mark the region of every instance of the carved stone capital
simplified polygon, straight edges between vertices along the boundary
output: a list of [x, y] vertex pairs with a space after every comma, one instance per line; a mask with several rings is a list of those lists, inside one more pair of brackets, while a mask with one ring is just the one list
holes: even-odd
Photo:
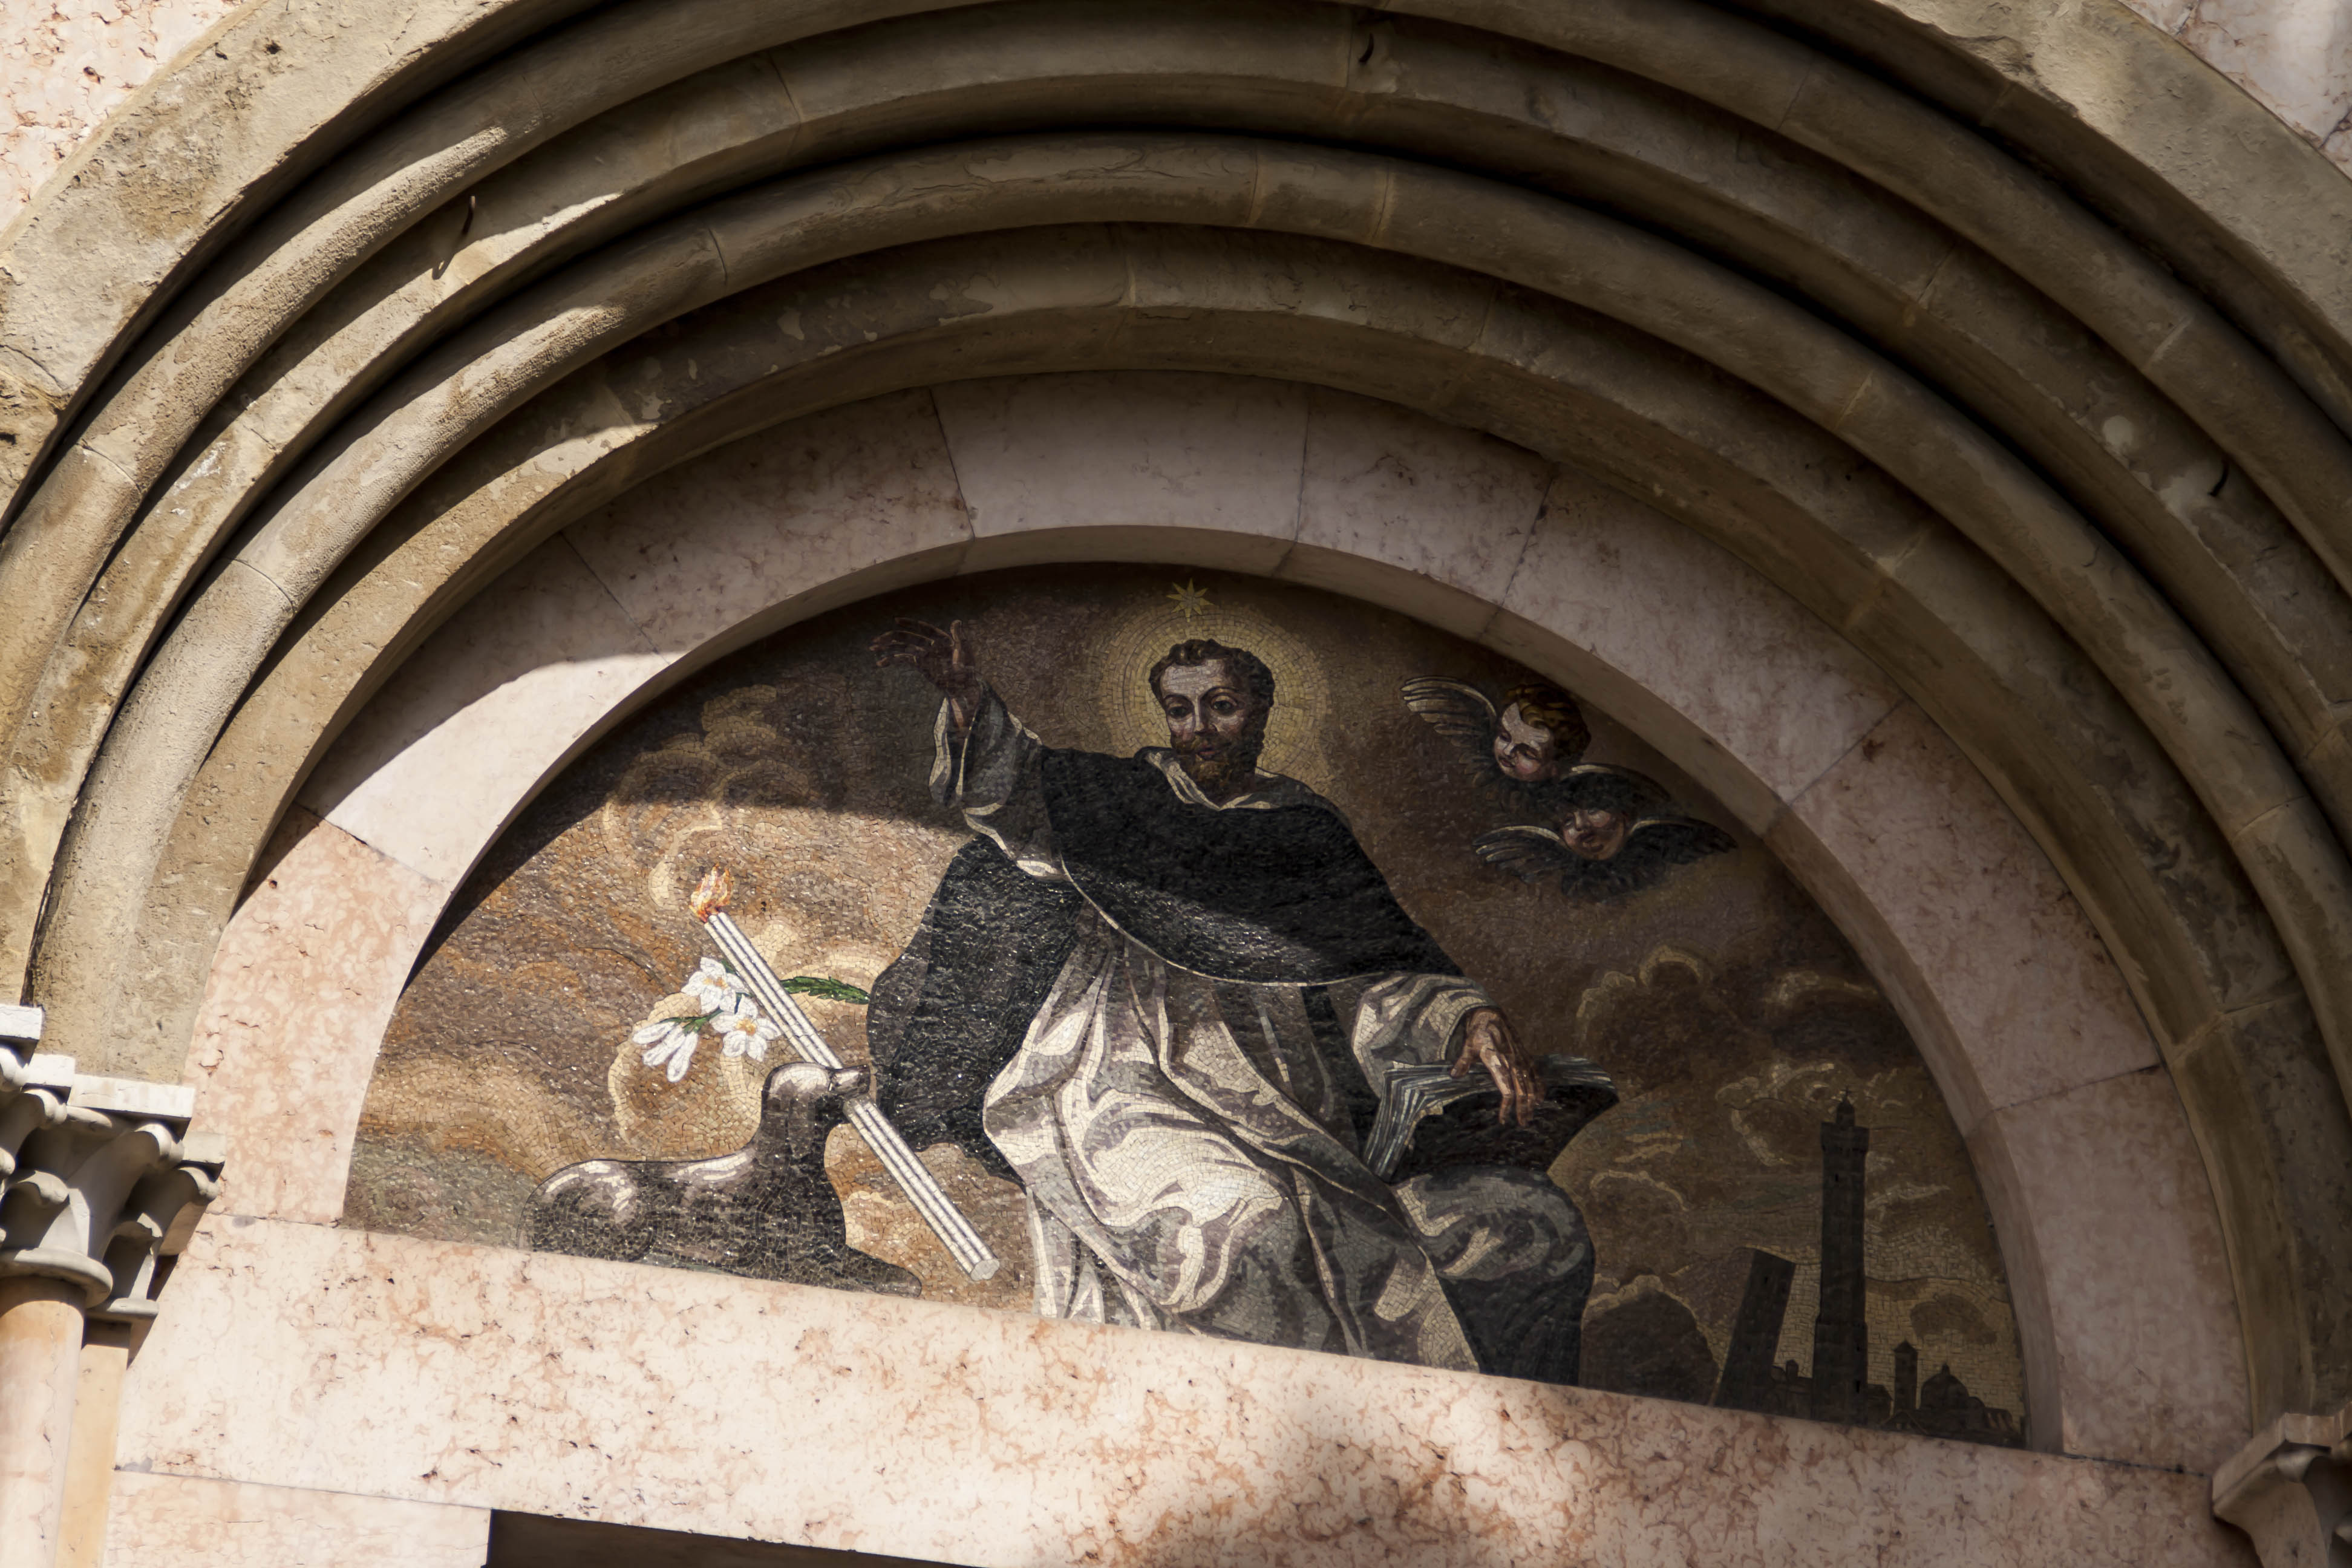
[[2213, 1481], [2214, 1512], [2252, 1537], [2264, 1568], [2352, 1568], [2352, 1404], [2330, 1416], [2288, 1415], [2273, 1422], [2220, 1469]]
[[5, 1194], [16, 1171], [18, 1152], [32, 1132], [62, 1121], [64, 1100], [69, 1097], [74, 1065], [70, 1058], [38, 1055], [37, 1049], [42, 1028], [42, 1010], [33, 1007], [0, 1005], [0, 1194]]
[[30, 1051], [39, 1027], [38, 1009], [0, 1007], [0, 1277], [37, 1274], [79, 1285], [93, 1318], [131, 1324], [154, 1316], [159, 1258], [177, 1254], [215, 1195], [225, 1152], [217, 1138], [188, 1131], [194, 1089], [77, 1074], [72, 1058]]
[[0, 1101], [4, 1101], [24, 1087], [26, 1064], [38, 1044], [43, 1027], [43, 1010], [37, 1007], [15, 1005], [0, 1005]]

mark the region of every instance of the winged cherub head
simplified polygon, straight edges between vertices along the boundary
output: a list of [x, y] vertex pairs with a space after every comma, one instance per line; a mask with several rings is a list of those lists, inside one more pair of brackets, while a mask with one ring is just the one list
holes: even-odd
[[1735, 840], [1721, 828], [1677, 811], [1658, 782], [1633, 770], [1607, 764], [1583, 764], [1566, 769], [1559, 785], [1541, 797], [1558, 805], [1558, 831], [1533, 825], [1513, 825], [1482, 835], [1472, 847], [1481, 858], [1528, 882], [1557, 876], [1560, 891], [1574, 901], [1591, 903], [1612, 900], [1654, 886], [1677, 867], [1736, 848]]
[[1559, 828], [1562, 844], [1572, 853], [1587, 860], [1605, 860], [1614, 858], [1626, 845], [1635, 820], [1633, 815], [1608, 805], [1580, 805], [1570, 808]]
[[1580, 760], [1591, 736], [1574, 697], [1549, 682], [1522, 682], [1506, 691], [1500, 710], [1475, 685], [1442, 678], [1425, 677], [1405, 681], [1402, 693], [1408, 707], [1455, 746], [1470, 774], [1479, 782], [1521, 791], [1554, 784]]
[[1570, 853], [1588, 861], [1612, 860], [1626, 848], [1636, 827], [1665, 805], [1665, 794], [1652, 779], [1631, 770], [1599, 764], [1589, 764], [1568, 770], [1560, 801], [1559, 841]]
[[1497, 717], [1491, 744], [1496, 766], [1506, 777], [1527, 784], [1552, 782], [1584, 752], [1591, 733], [1574, 700], [1559, 688], [1545, 683], [1521, 683], [1506, 692], [1506, 705]]

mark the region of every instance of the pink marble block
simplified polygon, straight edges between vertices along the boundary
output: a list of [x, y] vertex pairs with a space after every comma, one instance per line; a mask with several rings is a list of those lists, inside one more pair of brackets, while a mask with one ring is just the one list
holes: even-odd
[[121, 1472], [115, 1476], [107, 1531], [107, 1562], [119, 1563], [169, 1563], [179, 1568], [343, 1568], [364, 1563], [370, 1568], [479, 1568], [487, 1551], [489, 1520], [487, 1510], [164, 1475]]
[[411, 966], [449, 891], [297, 806], [291, 810], [262, 861], [266, 870], [222, 935], [192, 1044], [187, 1078], [197, 1086], [196, 1123], [228, 1138], [232, 1155], [219, 1207], [231, 1212], [329, 1220], [340, 1214], [354, 1131], [374, 1064], [374, 1051]]
[[173, 1283], [173, 1306], [130, 1375], [121, 1453], [131, 1468], [467, 1507], [499, 1508], [981, 1565], [1197, 1563], [1486, 1565], [1522, 1562], [1932, 1568], [2036, 1563], [2164, 1568], [2250, 1563], [2243, 1539], [2210, 1518], [2200, 1477], [1335, 1357], [655, 1268], [217, 1216], [200, 1234]]

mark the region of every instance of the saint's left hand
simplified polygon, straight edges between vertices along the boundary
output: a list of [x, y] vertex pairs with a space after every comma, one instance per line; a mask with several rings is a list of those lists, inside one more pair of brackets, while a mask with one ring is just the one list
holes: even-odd
[[1480, 1008], [1469, 1015], [1464, 1025], [1462, 1047], [1451, 1069], [1451, 1077], [1463, 1077], [1474, 1064], [1484, 1067], [1502, 1093], [1497, 1113], [1497, 1124], [1528, 1126], [1542, 1098], [1542, 1089], [1533, 1062], [1516, 1037], [1504, 1016], [1495, 1008]]

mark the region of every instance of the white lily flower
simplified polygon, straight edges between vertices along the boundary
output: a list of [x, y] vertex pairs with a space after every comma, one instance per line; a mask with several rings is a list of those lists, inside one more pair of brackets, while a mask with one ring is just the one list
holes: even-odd
[[754, 1060], [764, 1060], [769, 1043], [782, 1033], [779, 1024], [758, 1015], [755, 1009], [748, 1009], [724, 1015], [713, 1020], [711, 1026], [723, 1044], [723, 1054], [730, 1058], [748, 1056]]
[[681, 990], [690, 995], [706, 1013], [718, 1014], [741, 1011], [751, 1003], [740, 984], [719, 959], [706, 957], [701, 959], [696, 973], [688, 976]]
[[667, 1081], [677, 1082], [685, 1076], [702, 1034], [699, 1025], [689, 1021], [662, 1020], [642, 1026], [632, 1034], [633, 1042], [646, 1047], [641, 1059], [647, 1068], [666, 1067]]

